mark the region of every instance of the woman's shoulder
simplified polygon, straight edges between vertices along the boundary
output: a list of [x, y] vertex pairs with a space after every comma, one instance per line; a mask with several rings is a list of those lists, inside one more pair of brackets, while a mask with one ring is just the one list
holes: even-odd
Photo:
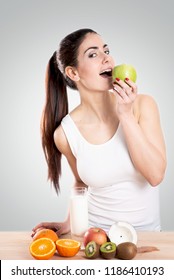
[[69, 145], [65, 134], [61, 124], [56, 128], [56, 130], [54, 132], [53, 139], [54, 137], [54, 142], [57, 148], [61, 153], [65, 155], [69, 150]]
[[146, 94], [138, 94], [136, 99], [135, 100], [133, 109], [136, 116], [140, 117], [140, 115], [147, 112], [147, 113], [151, 111], [155, 111], [159, 109], [157, 109], [157, 104], [153, 96]]
[[145, 103], [156, 103], [156, 102], [153, 96], [152, 96], [148, 94], [140, 94], [142, 93], [138, 94], [136, 99], [137, 103], [139, 106], [144, 104]]
[[76, 107], [71, 111], [70, 112], [69, 114], [70, 116], [74, 121], [75, 122], [77, 122], [75, 121], [81, 119], [82, 115], [82, 112], [81, 105], [79, 105]]

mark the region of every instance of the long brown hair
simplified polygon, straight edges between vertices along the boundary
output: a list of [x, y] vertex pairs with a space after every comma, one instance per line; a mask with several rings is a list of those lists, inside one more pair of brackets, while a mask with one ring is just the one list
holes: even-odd
[[60, 46], [58, 51], [54, 52], [52, 56], [49, 61], [47, 69], [46, 78], [46, 100], [45, 105], [42, 116], [41, 127], [42, 145], [48, 167], [48, 180], [50, 180], [54, 187], [57, 193], [60, 189], [59, 183], [59, 179], [61, 174], [61, 155], [60, 151], [56, 147], [54, 142], [53, 135], [55, 130], [60, 124], [64, 116], [68, 114], [68, 107], [67, 86], [75, 90], [77, 90], [76, 84], [68, 77], [65, 74], [65, 68], [68, 66], [72, 66], [76, 67], [78, 63], [77, 61], [78, 51], [80, 45], [88, 33], [97, 33], [91, 29], [80, 29], [68, 35], [61, 41]]

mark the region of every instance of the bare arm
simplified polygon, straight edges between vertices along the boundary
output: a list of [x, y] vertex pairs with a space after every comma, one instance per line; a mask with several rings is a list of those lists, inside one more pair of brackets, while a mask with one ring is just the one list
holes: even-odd
[[[158, 185], [162, 180], [164, 176], [166, 167], [166, 153], [164, 140], [160, 124], [160, 120], [158, 108], [153, 98], [149, 96], [143, 95], [136, 96], [136, 94], [132, 93], [132, 97], [129, 91], [129, 96], [121, 92], [121, 97], [119, 94], [118, 103], [118, 114], [125, 136], [130, 156], [135, 167], [147, 180], [152, 186]], [[123, 82], [120, 83], [123, 85]], [[134, 86], [134, 85], [130, 82]]]
[[74, 186], [85, 186], [87, 187], [84, 183], [79, 176], [76, 165], [76, 159], [72, 153], [70, 147], [63, 130], [61, 126], [59, 126], [56, 130], [54, 134], [54, 139], [56, 146], [59, 150], [66, 158], [68, 162], [74, 176], [75, 181], [74, 182]]
[[[81, 180], [78, 174], [76, 166], [76, 160], [72, 153], [65, 135], [61, 126], [59, 126], [56, 130], [54, 134], [54, 140], [56, 145], [59, 150], [66, 158], [69, 164], [74, 175], [74, 186], [80, 187], [81, 186], [86, 186]], [[68, 215], [65, 221], [63, 222], [43, 222], [35, 226], [32, 231], [33, 231], [31, 236], [34, 237], [35, 233], [39, 230], [44, 228], [48, 228], [54, 230], [57, 234], [58, 236], [68, 233], [70, 230], [70, 216], [68, 211]]]

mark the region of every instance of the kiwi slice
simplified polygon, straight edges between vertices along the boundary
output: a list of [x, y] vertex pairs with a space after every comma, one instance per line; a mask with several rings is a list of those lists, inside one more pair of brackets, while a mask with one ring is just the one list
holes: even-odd
[[107, 242], [103, 243], [100, 247], [100, 253], [103, 258], [108, 259], [114, 258], [116, 253], [116, 244], [112, 242]]
[[130, 242], [122, 242], [124, 243], [120, 243], [117, 247], [116, 257], [120, 259], [126, 260], [133, 259], [137, 253], [137, 247], [134, 243]]
[[85, 250], [85, 254], [87, 258], [94, 259], [98, 257], [99, 255], [99, 250], [100, 246], [94, 241], [91, 241], [86, 245]]

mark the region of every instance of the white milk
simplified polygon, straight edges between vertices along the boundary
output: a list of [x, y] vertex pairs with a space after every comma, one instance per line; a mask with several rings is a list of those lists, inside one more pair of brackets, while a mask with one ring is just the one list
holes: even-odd
[[88, 228], [88, 208], [87, 193], [86, 188], [82, 190], [82, 188], [81, 187], [80, 192], [73, 192], [70, 201], [70, 220], [71, 232], [72, 236], [83, 237], [84, 234]]

